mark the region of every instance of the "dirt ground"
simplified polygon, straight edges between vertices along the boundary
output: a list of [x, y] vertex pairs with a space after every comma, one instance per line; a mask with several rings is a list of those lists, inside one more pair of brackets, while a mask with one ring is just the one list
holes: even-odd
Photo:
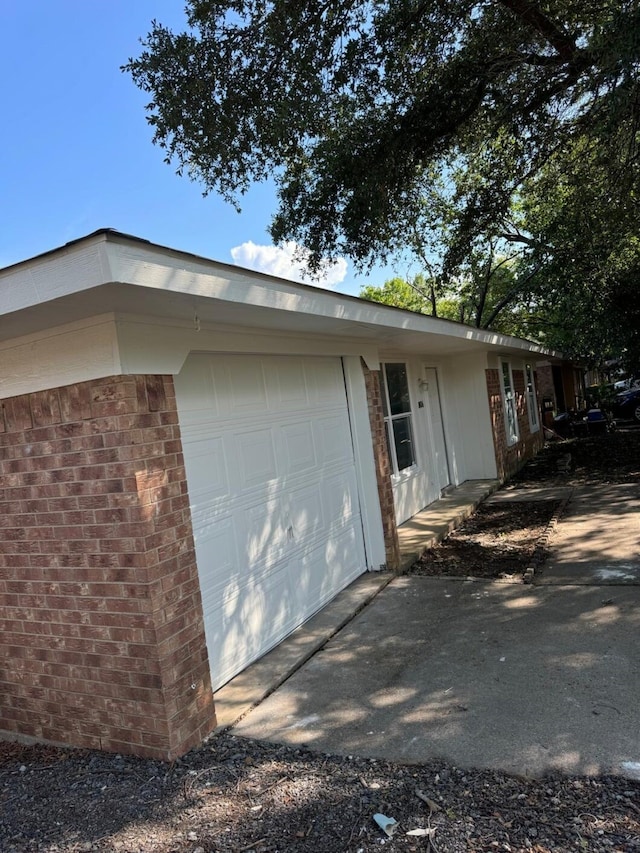
[[[224, 734], [170, 766], [161, 763], [88, 752], [59, 751], [45, 748], [13, 749], [0, 766], [0, 843], [3, 853], [18, 851], [119, 851], [129, 853], [209, 853], [213, 851], [295, 851], [299, 853], [330, 853], [384, 850], [483, 853], [490, 850], [542, 853], [565, 851], [640, 851], [640, 783], [613, 777], [597, 779], [555, 777], [535, 782], [488, 771], [466, 771], [434, 761], [426, 766], [401, 766], [379, 761], [335, 757], [254, 742]], [[376, 812], [394, 818], [399, 826], [390, 840], [374, 822]], [[416, 828], [432, 835], [407, 835]]]
[[[488, 851], [566, 853], [570, 851], [640, 853], [640, 782], [618, 777], [580, 778], [557, 775], [534, 781], [485, 770], [464, 770], [436, 761], [416, 767], [350, 757], [344, 758], [257, 742], [223, 733], [172, 764], [88, 751], [0, 742], [0, 852], [5, 853], [76, 853], [80, 851], [120, 851], [124, 853], [274, 853], [279, 850], [306, 853], [368, 853], [375, 850], [445, 853], [484, 853]], [[484, 578], [526, 564], [556, 507], [542, 503], [533, 511], [532, 506], [512, 503], [482, 509], [415, 571], [459, 573], [463, 564]], [[517, 483], [640, 482], [640, 430], [631, 430], [549, 446], [513, 480]], [[388, 837], [373, 819], [379, 812], [398, 821], [394, 837]]]
[[427, 551], [411, 568], [411, 574], [488, 578], [516, 581], [521, 581], [526, 570], [535, 563], [539, 567], [546, 555], [546, 549], [540, 544], [561, 505], [560, 501], [534, 501], [482, 506], [443, 542]]
[[[474, 514], [437, 546], [426, 551], [411, 569], [411, 574], [488, 578], [515, 581], [521, 581], [528, 567], [541, 568], [548, 553], [545, 542], [550, 526], [562, 512], [562, 502], [549, 500], [481, 505]], [[533, 460], [522, 468], [504, 489], [506, 495], [522, 486], [598, 483], [640, 482], [640, 428], [624, 427], [612, 433], [551, 443]]]

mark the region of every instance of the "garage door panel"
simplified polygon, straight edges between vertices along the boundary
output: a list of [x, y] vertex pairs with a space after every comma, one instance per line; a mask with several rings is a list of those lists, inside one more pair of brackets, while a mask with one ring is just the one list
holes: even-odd
[[317, 467], [318, 461], [312, 423], [308, 420], [285, 425], [280, 428], [282, 461], [283, 467], [287, 474], [300, 473]]
[[253, 429], [240, 433], [236, 437], [236, 471], [239, 479], [238, 486], [241, 491], [264, 485], [278, 480], [278, 467], [276, 463], [276, 453], [273, 433], [271, 427], [261, 429]]
[[189, 495], [193, 506], [199, 507], [203, 504], [209, 505], [230, 496], [231, 491], [229, 473], [227, 469], [227, 456], [225, 452], [224, 441], [221, 436], [206, 438], [192, 441], [190, 445], [190, 455], [193, 462], [192, 469], [192, 474], [189, 479]]
[[201, 574], [200, 583], [203, 602], [216, 599], [226, 587], [235, 583], [239, 584], [242, 580], [239, 576], [241, 565], [237, 551], [237, 532], [232, 518], [229, 516], [217, 518], [212, 523], [200, 525], [198, 535], [198, 558], [207, 569]]
[[213, 371], [213, 366], [210, 359], [202, 356], [193, 356], [189, 358], [188, 369], [181, 374], [182, 402], [180, 417], [182, 430], [192, 424], [200, 424], [204, 418], [214, 423], [220, 412], [217, 391], [219, 384], [214, 382]]
[[314, 423], [313, 428], [314, 434], [318, 448], [319, 463], [323, 468], [331, 464], [352, 464], [352, 449], [350, 445], [345, 445], [344, 434], [349, 435], [350, 427], [348, 418], [344, 414], [319, 417]]
[[299, 544], [318, 533], [326, 530], [327, 524], [324, 509], [324, 505], [321, 484], [317, 483], [310, 486], [301, 486], [291, 490], [288, 505], [288, 518], [290, 522], [290, 535]]
[[239, 590], [234, 590], [225, 596], [220, 618], [216, 622], [208, 642], [211, 671], [218, 673], [218, 680], [223, 683], [251, 662], [266, 652], [294, 630], [299, 623], [300, 599], [299, 589], [291, 581], [291, 568], [288, 562], [283, 562], [273, 568], [268, 578], [262, 578]]
[[323, 483], [323, 504], [328, 525], [339, 528], [354, 523], [354, 519], [359, 517], [359, 508], [357, 498], [355, 475], [350, 472], [340, 472], [325, 479]]
[[286, 509], [280, 500], [264, 500], [237, 513], [237, 533], [241, 562], [248, 567], [252, 566], [254, 572], [258, 571], [262, 564], [270, 564], [280, 559], [287, 549], [288, 543], [286, 516]]
[[281, 640], [366, 568], [344, 378], [340, 359], [203, 355], [190, 356], [175, 383], [181, 425], [212, 680], [215, 689]]
[[277, 594], [285, 586], [286, 568], [280, 575], [280, 582], [276, 583], [276, 579], [269, 589], [257, 583], [241, 589], [229, 589], [217, 611], [217, 620], [208, 622], [209, 633], [207, 640], [211, 670], [222, 683], [258, 656], [263, 645], [265, 632], [271, 623], [271, 630], [280, 633], [286, 629], [272, 621], [274, 617], [273, 604], [281, 597]]
[[317, 602], [317, 610], [335, 595], [336, 588], [341, 589], [360, 574], [364, 554], [359, 544], [357, 531], [350, 527], [331, 539], [319, 543], [305, 554], [300, 561], [298, 580], [308, 599]]
[[271, 409], [280, 411], [305, 410], [309, 404], [309, 397], [306, 373], [302, 361], [285, 357], [275, 360], [269, 383]]
[[230, 362], [227, 358], [224, 362], [227, 376], [227, 384], [226, 389], [228, 393], [225, 406], [231, 415], [240, 415], [244, 417], [257, 414], [268, 407], [268, 401], [265, 377], [260, 361], [241, 357]]
[[305, 362], [307, 373], [311, 403], [322, 406], [335, 404], [342, 407], [344, 399], [344, 379], [340, 359], [319, 359], [314, 362], [310, 359]]

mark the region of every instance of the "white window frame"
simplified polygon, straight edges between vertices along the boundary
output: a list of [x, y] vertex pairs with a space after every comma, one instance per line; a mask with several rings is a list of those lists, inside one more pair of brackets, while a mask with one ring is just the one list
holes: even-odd
[[[392, 471], [392, 478], [395, 483], [411, 476], [417, 471], [418, 465], [416, 442], [415, 438], [414, 409], [409, 380], [409, 367], [406, 362], [396, 361], [381, 362], [381, 392], [384, 397], [384, 406], [383, 411], [388, 449]], [[409, 410], [395, 415], [391, 415], [391, 409], [386, 369], [388, 365], [404, 365], [407, 381], [407, 390], [409, 402]], [[393, 429], [394, 421], [408, 419], [411, 437], [412, 465], [399, 470]]]
[[511, 364], [507, 359], [501, 359], [500, 364], [500, 374], [507, 445], [512, 446], [516, 444], [520, 439], [517, 411], [516, 397], [513, 379], [513, 374]]
[[532, 433], [539, 431], [540, 423], [534, 372], [533, 368], [531, 364], [525, 364], [525, 383], [527, 402], [527, 407], [530, 431]]

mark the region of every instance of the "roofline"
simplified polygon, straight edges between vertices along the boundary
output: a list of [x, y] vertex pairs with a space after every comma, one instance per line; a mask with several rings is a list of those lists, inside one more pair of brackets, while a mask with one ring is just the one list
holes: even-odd
[[200, 263], [211, 265], [234, 274], [243, 273], [260, 279], [290, 286], [315, 294], [321, 293], [326, 297], [361, 305], [366, 304], [407, 317], [428, 319], [454, 328], [470, 330], [476, 333], [479, 340], [485, 335], [499, 336], [506, 346], [513, 346], [526, 352], [522, 344], [527, 344], [531, 347], [530, 351], [539, 356], [547, 356], [554, 359], [564, 359], [563, 353], [551, 350], [534, 341], [509, 335], [489, 329], [484, 329], [446, 318], [437, 317], [382, 303], [366, 300], [361, 297], [330, 290], [319, 286], [284, 278], [227, 262], [161, 244], [109, 227], [104, 227], [67, 242], [62, 245], [9, 265], [0, 269], [0, 275], [58, 255], [83, 244], [93, 242], [102, 237], [105, 243], [125, 244], [131, 243], [143, 246], [150, 250], [181, 257]]

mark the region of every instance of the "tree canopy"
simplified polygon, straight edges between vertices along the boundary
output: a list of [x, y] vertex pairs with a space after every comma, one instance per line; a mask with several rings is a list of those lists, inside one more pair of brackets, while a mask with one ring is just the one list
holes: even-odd
[[499, 256], [490, 251], [488, 256], [481, 255], [473, 256], [456, 278], [446, 284], [419, 274], [407, 280], [397, 277], [388, 280], [381, 286], [368, 285], [361, 288], [360, 296], [365, 299], [409, 310], [521, 337], [536, 339], [541, 336], [541, 327], [549, 323], [551, 318], [539, 316], [538, 305], [529, 285], [537, 270], [531, 271], [516, 258]]
[[640, 7], [636, 0], [372, 0], [189, 0], [186, 32], [174, 33], [155, 21], [139, 55], [124, 67], [150, 96], [147, 113], [158, 143], [178, 170], [237, 204], [252, 182], [273, 177], [278, 189], [279, 206], [270, 226], [274, 241], [292, 239], [308, 248], [316, 265], [326, 256], [346, 254], [361, 268], [413, 246], [426, 258], [438, 253], [438, 282], [447, 281], [487, 243], [505, 252], [517, 246], [521, 263], [536, 273], [537, 298], [561, 319], [569, 309], [577, 321], [574, 339], [565, 320], [560, 342], [574, 349], [600, 347], [593, 334], [606, 338], [618, 330], [621, 306], [628, 313], [630, 301], [640, 322], [636, 281], [640, 271], [638, 223], [640, 144]]

